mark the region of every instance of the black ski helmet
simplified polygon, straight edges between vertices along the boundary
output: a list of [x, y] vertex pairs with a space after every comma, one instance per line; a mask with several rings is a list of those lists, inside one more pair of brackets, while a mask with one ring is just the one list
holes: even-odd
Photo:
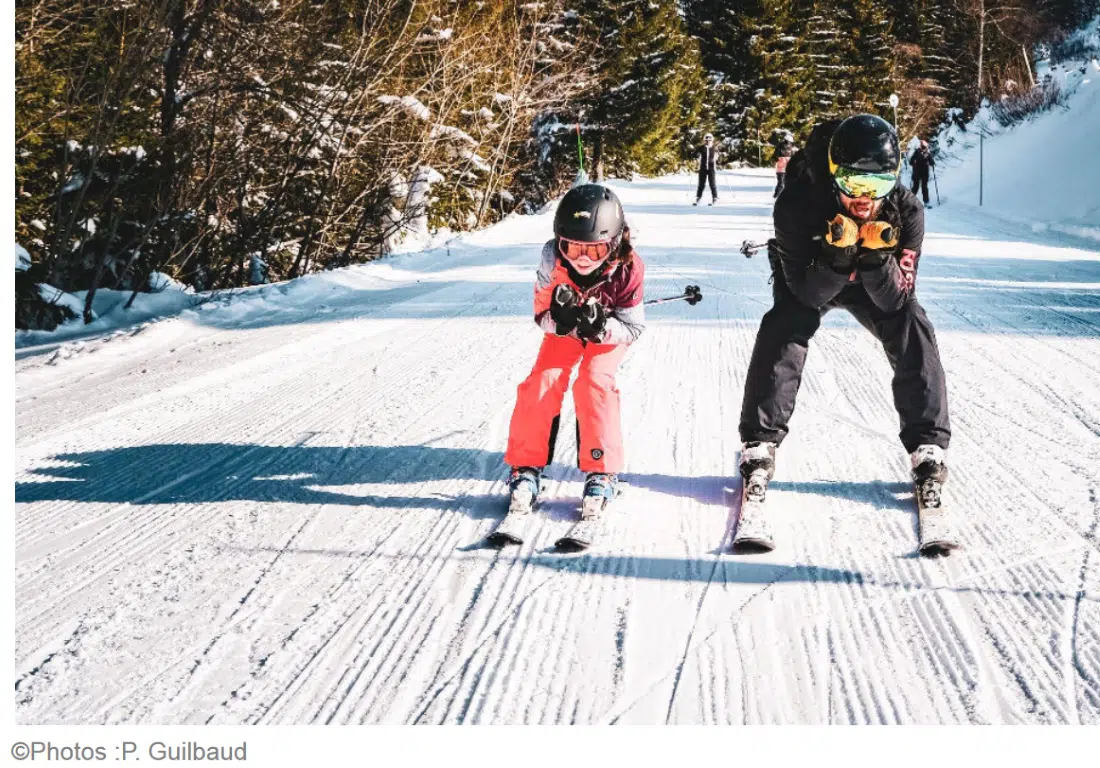
[[844, 168], [850, 171], [874, 174], [899, 174], [901, 161], [900, 145], [894, 128], [882, 118], [869, 114], [858, 114], [844, 120], [836, 129], [830, 141], [829, 150], [830, 171], [835, 178], [838, 168]]
[[621, 203], [613, 190], [598, 184], [585, 184], [571, 189], [560, 202], [556, 210], [554, 221], [554, 237], [581, 242], [600, 242], [620, 239], [625, 226], [625, 218]]

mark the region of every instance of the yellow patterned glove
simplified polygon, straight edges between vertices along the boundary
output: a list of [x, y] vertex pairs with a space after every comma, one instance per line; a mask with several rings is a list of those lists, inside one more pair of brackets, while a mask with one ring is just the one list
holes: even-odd
[[863, 224], [859, 229], [858, 236], [864, 249], [877, 249], [894, 248], [898, 243], [898, 237], [896, 229], [886, 221], [872, 221]]
[[829, 245], [839, 248], [848, 248], [857, 244], [861, 232], [855, 221], [839, 213], [829, 222], [825, 239]]

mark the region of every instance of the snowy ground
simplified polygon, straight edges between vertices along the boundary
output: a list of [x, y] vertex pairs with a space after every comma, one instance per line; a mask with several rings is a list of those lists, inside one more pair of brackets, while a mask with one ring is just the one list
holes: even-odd
[[795, 419], [770, 494], [779, 548], [768, 556], [733, 556], [725, 549], [738, 447], [737, 424], [744, 374], [759, 319], [770, 303], [765, 260], [736, 254], [742, 238], [764, 239], [770, 228], [770, 172], [723, 172], [723, 206], [690, 208], [692, 179], [680, 177], [618, 185], [648, 270], [647, 296], [676, 295], [688, 282], [702, 285], [704, 302], [652, 307], [649, 328], [621, 370], [631, 486], [618, 508], [609, 545], [587, 556], [558, 556], [547, 551], [576, 505], [580, 484], [571, 429], [563, 429], [543, 524], [532, 544], [499, 552], [473, 547], [503, 513], [503, 450], [516, 386], [529, 370], [541, 337], [529, 317], [533, 271], [550, 216], [516, 218], [442, 249], [263, 289], [115, 335], [20, 349], [16, 365], [16, 716], [20, 723], [726, 723], [971, 722], [1100, 723], [1100, 254], [1088, 240], [1076, 241], [949, 207], [932, 211], [917, 290], [936, 326], [948, 375], [954, 433], [948, 500], [961, 511], [967, 549], [944, 561], [915, 558], [915, 518], [884, 357], [875, 341], [844, 313], [830, 313], [813, 345]]

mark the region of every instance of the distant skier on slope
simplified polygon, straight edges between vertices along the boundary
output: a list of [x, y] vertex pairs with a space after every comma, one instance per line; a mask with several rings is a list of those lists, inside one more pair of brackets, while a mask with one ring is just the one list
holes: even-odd
[[596, 183], [572, 188], [559, 203], [554, 220], [554, 238], [544, 245], [535, 287], [534, 320], [546, 334], [531, 374], [518, 387], [505, 460], [513, 469], [510, 476], [511, 506], [508, 514], [530, 508], [540, 491], [541, 469], [552, 460], [562, 404], [573, 367], [580, 366], [573, 393], [578, 425], [579, 467], [587, 473], [583, 504], [598, 512], [616, 495], [617, 475], [625, 464], [620, 421], [620, 394], [614, 376], [629, 347], [644, 331], [643, 281], [645, 265], [632, 247], [621, 203], [613, 191]]
[[704, 143], [697, 152], [698, 168], [698, 182], [696, 198], [693, 205], [698, 205], [708, 181], [712, 199], [711, 205], [717, 203], [718, 199], [716, 183], [716, 174], [718, 158], [718, 153], [714, 145], [714, 135], [708, 132], [704, 137]]
[[[893, 398], [901, 423], [900, 439], [909, 455], [920, 508], [934, 510], [922, 519], [922, 549], [936, 545], [933, 518], [947, 474], [946, 455], [950, 437], [946, 383], [933, 328], [914, 292], [924, 233], [924, 210], [913, 194], [898, 182], [901, 154], [894, 128], [879, 117], [863, 114], [816, 126], [806, 147], [795, 155], [788, 166], [786, 188], [774, 206], [775, 239], [768, 244], [773, 277], [774, 306], [762, 318], [748, 370], [740, 424], [743, 446], [740, 467], [746, 493], [742, 505], [761, 504], [773, 473], [776, 451], [787, 433], [810, 341], [827, 311], [842, 306], [879, 339], [894, 370]], [[770, 548], [764, 535], [761, 548]]]
[[930, 170], [935, 164], [927, 140], [920, 140], [920, 146], [912, 154], [909, 160], [912, 169], [911, 188], [915, 196], [919, 189], [922, 193], [923, 201], [926, 207], [929, 203], [929, 191], [928, 184], [930, 176]]

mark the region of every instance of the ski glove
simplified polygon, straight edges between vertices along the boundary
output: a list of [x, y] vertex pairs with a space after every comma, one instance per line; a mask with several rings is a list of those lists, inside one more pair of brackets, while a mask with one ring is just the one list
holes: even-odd
[[872, 221], [863, 224], [859, 230], [859, 237], [862, 247], [868, 249], [893, 249], [898, 243], [897, 231], [890, 223], [882, 221]]
[[859, 228], [855, 221], [839, 213], [827, 224], [826, 233], [822, 241], [822, 248], [825, 258], [826, 265], [837, 272], [847, 274], [854, 270], [859, 250]]
[[606, 328], [607, 316], [607, 310], [592, 297], [586, 303], [580, 306], [580, 318], [577, 327], [577, 335], [581, 340], [598, 343], [602, 340], [602, 335]]
[[861, 269], [878, 269], [891, 257], [891, 251], [898, 243], [897, 230], [887, 222], [873, 221], [862, 225], [859, 231], [862, 249], [857, 265]]
[[554, 290], [550, 308], [550, 314], [556, 325], [555, 333], [562, 336], [570, 334], [577, 327], [580, 320], [580, 308], [578, 304], [578, 295], [570, 286], [563, 284], [558, 284]]

